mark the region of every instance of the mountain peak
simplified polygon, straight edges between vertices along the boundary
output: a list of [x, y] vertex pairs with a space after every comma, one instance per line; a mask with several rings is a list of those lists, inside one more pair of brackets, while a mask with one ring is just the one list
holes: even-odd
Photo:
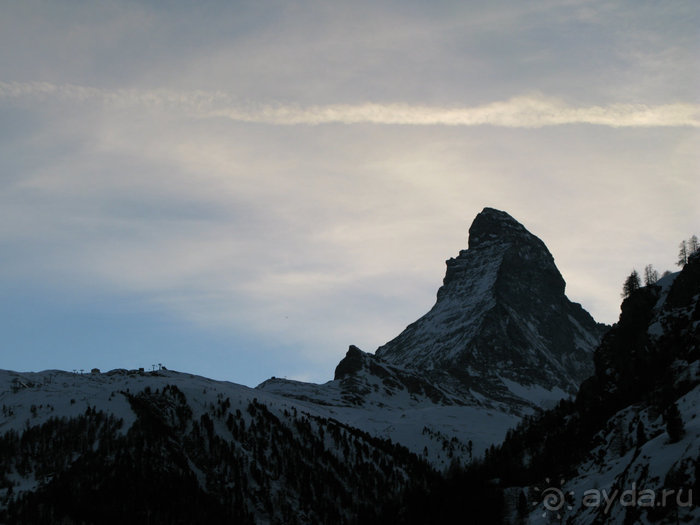
[[532, 236], [522, 225], [507, 213], [493, 208], [486, 207], [477, 215], [469, 229], [469, 237], [468, 248], [475, 248], [485, 243], [496, 240], [511, 240]]
[[602, 335], [601, 328], [581, 306], [570, 301], [565, 294], [565, 283], [546, 245], [506, 212], [485, 207], [475, 218], [469, 230], [469, 248], [446, 262], [446, 273], [435, 304], [430, 311], [376, 351], [376, 356], [393, 365], [423, 370], [450, 373], [463, 386], [490, 399], [505, 400], [513, 394], [519, 395], [519, 388], [543, 388], [551, 392], [572, 393], [593, 370], [592, 353]]

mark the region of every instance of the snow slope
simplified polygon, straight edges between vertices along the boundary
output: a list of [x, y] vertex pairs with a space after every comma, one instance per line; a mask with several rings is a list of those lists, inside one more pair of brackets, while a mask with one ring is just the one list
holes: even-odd
[[[352, 522], [355, 513], [374, 512], [381, 501], [389, 502], [408, 486], [424, 486], [433, 471], [406, 449], [331, 419], [336, 415], [352, 421], [359, 409], [346, 413], [238, 385], [172, 371], [145, 372], [118, 370], [102, 374], [77, 374], [53, 370], [36, 373], [0, 372], [0, 523], [4, 512], [31, 521], [46, 521], [63, 512], [79, 522], [102, 522], [93, 516], [106, 506], [115, 506], [114, 512], [136, 512], [123, 507], [113, 491], [129, 493], [129, 482], [149, 488], [148, 471], [166, 486], [172, 483], [209, 507], [215, 523], [224, 518], [242, 523], [282, 522], [287, 523]], [[134, 498], [136, 510], [160, 512], [160, 522], [170, 522], [171, 492], [157, 493], [155, 504], [146, 496]], [[401, 419], [397, 412], [394, 430], [386, 430], [384, 420], [368, 426], [378, 434], [402, 434]], [[70, 491], [70, 508], [66, 510], [58, 493]], [[37, 507], [31, 498], [34, 493], [42, 505]], [[118, 473], [127, 471], [128, 483]], [[116, 488], [101, 490], [101, 483]], [[100, 497], [102, 504], [89, 508]], [[31, 512], [47, 512], [37, 518]], [[426, 436], [425, 443], [437, 441]], [[429, 414], [420, 417], [433, 421]], [[95, 475], [100, 481], [88, 481]]]
[[581, 381], [593, 372], [592, 353], [606, 327], [597, 324], [580, 306], [570, 302], [564, 294], [565, 283], [544, 243], [506, 213], [486, 207], [474, 220], [469, 230], [469, 248], [447, 262], [445, 279], [432, 309], [372, 355], [352, 346], [337, 367], [334, 379], [321, 385], [273, 378], [260, 384], [256, 389], [304, 402], [310, 411], [312, 404], [340, 420], [379, 436], [387, 437], [428, 458], [436, 466], [443, 469], [455, 459], [466, 463], [500, 440], [524, 416], [536, 413], [575, 393]]
[[[503, 449], [495, 452], [491, 464], [501, 472], [508, 472], [508, 479], [504, 480], [508, 519], [512, 522], [535, 524], [557, 522], [575, 525], [614, 524], [700, 523], [700, 334], [700, 253], [691, 258], [682, 271], [632, 293], [623, 303], [619, 322], [605, 336], [595, 355], [596, 371], [583, 385], [575, 401], [564, 404], [521, 426], [504, 441]], [[530, 478], [528, 485], [509, 485]]]

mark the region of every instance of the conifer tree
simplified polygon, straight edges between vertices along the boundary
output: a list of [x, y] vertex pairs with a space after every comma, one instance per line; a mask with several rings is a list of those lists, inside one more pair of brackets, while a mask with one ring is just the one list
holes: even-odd
[[521, 490], [518, 497], [517, 508], [518, 523], [525, 523], [526, 518], [529, 510], [530, 510], [527, 499], [525, 493]]
[[633, 292], [641, 287], [639, 275], [636, 270], [633, 270], [631, 274], [627, 278], [624, 283], [623, 288], [622, 297], [625, 298], [629, 297]]
[[654, 269], [652, 265], [646, 265], [644, 275], [645, 286], [649, 286], [653, 285], [657, 282], [659, 277], [658, 272]]
[[688, 256], [689, 256], [696, 252], [700, 249], [700, 244], [696, 235], [693, 235], [689, 238], [688, 243]]
[[664, 418], [666, 423], [666, 429], [672, 444], [673, 443], [680, 441], [684, 434], [684, 424], [679, 409], [674, 401], [668, 408], [664, 414]]
[[685, 266], [687, 262], [688, 256], [688, 248], [687, 243], [684, 239], [679, 245], [679, 250], [678, 259], [676, 264], [681, 267]]
[[689, 257], [700, 250], [700, 243], [696, 235], [692, 235], [688, 240], [683, 240], [679, 245], [679, 251], [677, 265], [681, 267], [685, 266], [688, 261]]
[[637, 425], [636, 432], [636, 443], [637, 447], [641, 447], [647, 440], [647, 439], [643, 422], [640, 420]]

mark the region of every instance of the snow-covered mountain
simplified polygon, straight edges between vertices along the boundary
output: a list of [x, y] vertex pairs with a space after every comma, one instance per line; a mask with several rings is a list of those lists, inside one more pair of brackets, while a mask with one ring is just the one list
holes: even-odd
[[[500, 446], [491, 449], [484, 462], [470, 467], [463, 478], [455, 482], [451, 490], [464, 492], [464, 487], [489, 485], [502, 513], [471, 500], [474, 511], [488, 513], [507, 523], [527, 524], [564, 523], [574, 525], [613, 524], [700, 523], [700, 311], [700, 253], [696, 253], [679, 273], [666, 276], [656, 283], [634, 291], [622, 304], [619, 322], [610, 329], [595, 353], [595, 374], [584, 382], [575, 400], [563, 400], [556, 408], [521, 423]], [[430, 513], [435, 502], [423, 506]], [[453, 506], [450, 512], [454, 515], [460, 512]]]
[[[575, 403], [563, 412], [565, 432], [579, 433], [579, 439], [569, 444], [578, 448], [578, 454], [569, 457], [575, 460], [562, 473], [561, 489], [571, 500], [556, 511], [575, 525], [645, 523], [700, 523], [700, 357], [700, 253], [696, 253], [679, 273], [667, 276], [656, 284], [638, 290], [623, 302], [619, 323], [606, 335], [595, 355], [595, 375], [585, 382]], [[529, 515], [529, 523], [543, 523], [540, 511]]]
[[171, 371], [115, 370], [107, 373], [79, 374], [57, 371], [26, 373], [0, 371], [0, 523], [161, 523], [245, 523], [370, 523], [386, 507], [398, 506], [404, 490], [426, 490], [437, 473], [405, 448], [326, 417], [326, 413], [288, 399], [238, 385]]
[[[503, 439], [507, 430], [525, 416], [575, 393], [579, 384], [593, 372], [593, 351], [608, 327], [599, 324], [579, 305], [571, 302], [564, 293], [565, 283], [544, 243], [505, 212], [486, 207], [474, 220], [469, 230], [468, 249], [448, 261], [446, 274], [435, 304], [426, 315], [410, 325], [398, 336], [371, 354], [352, 346], [337, 367], [333, 380], [321, 385], [272, 378], [258, 386], [259, 390], [327, 407], [334, 407], [334, 417], [371, 433], [400, 442], [444, 469], [456, 456], [465, 461]], [[455, 450], [444, 448], [444, 440], [455, 445]], [[425, 439], [431, 436], [440, 436], [437, 440]]]
[[79, 374], [57, 371], [30, 373], [0, 371], [0, 522], [118, 523], [126, 520], [147, 523], [348, 523], [380, 521], [412, 522], [412, 516], [395, 514], [445, 481], [439, 472], [457, 471], [502, 441], [512, 427], [575, 392], [581, 381], [593, 371], [593, 352], [606, 328], [564, 296], [564, 282], [544, 244], [505, 212], [486, 208], [476, 217], [469, 231], [469, 248], [448, 261], [445, 279], [429, 312], [372, 355], [351, 345], [328, 383], [314, 384], [271, 378], [254, 389], [172, 371], [113, 370], [107, 373]]
[[[464, 389], [477, 397], [513, 405], [541, 405], [543, 401], [575, 393], [581, 382], [593, 372], [592, 353], [607, 327], [598, 325], [580, 305], [571, 302], [565, 295], [565, 283], [544, 243], [505, 212], [486, 207], [474, 220], [469, 230], [468, 249], [448, 261], [443, 285], [438, 291], [436, 303], [428, 313], [409, 326], [397, 337], [378, 349], [375, 355], [385, 362], [424, 371], [427, 375], [439, 377], [439, 372], [448, 372]], [[551, 392], [542, 398], [537, 396], [544, 391]]]

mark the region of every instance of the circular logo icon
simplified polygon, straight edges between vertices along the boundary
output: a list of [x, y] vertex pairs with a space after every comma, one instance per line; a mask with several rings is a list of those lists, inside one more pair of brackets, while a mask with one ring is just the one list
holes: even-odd
[[539, 501], [532, 503], [533, 507], [538, 507], [541, 503], [545, 510], [544, 510], [541, 517], [546, 517], [550, 514], [558, 519], [562, 518], [561, 511], [565, 506], [567, 510], [572, 510], [573, 506], [568, 503], [567, 496], [573, 497], [575, 492], [571, 491], [566, 493], [562, 490], [565, 480], [561, 479], [558, 487], [553, 486], [549, 478], [546, 478], [545, 481], [548, 486], [543, 489], [535, 487], [535, 492], [539, 494]]

